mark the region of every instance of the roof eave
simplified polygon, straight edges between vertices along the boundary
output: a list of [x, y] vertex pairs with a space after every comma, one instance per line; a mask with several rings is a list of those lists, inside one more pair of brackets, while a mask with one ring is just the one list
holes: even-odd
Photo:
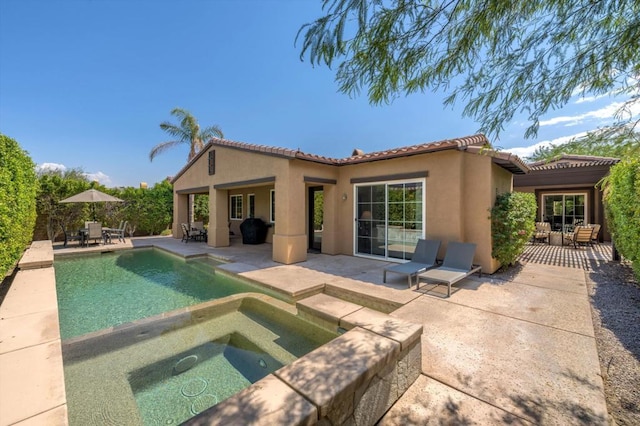
[[461, 150], [480, 155], [486, 155], [491, 157], [493, 162], [513, 174], [528, 174], [532, 169], [521, 159], [516, 155], [508, 152], [498, 151], [489, 148], [476, 146], [461, 147]]

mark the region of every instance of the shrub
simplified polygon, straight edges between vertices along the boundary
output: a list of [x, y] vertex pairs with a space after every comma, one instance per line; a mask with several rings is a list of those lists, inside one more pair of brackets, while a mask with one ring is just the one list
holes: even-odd
[[121, 207], [119, 215], [120, 219], [128, 221], [128, 227], [129, 235], [133, 235], [134, 232], [138, 232], [138, 235], [159, 235], [171, 225], [173, 213], [173, 189], [172, 184], [167, 180], [157, 183], [151, 188], [144, 189], [128, 187], [121, 190], [114, 195], [125, 200], [124, 205]]
[[209, 194], [195, 194], [194, 201], [194, 221], [201, 221], [206, 224], [209, 223]]
[[512, 265], [523, 251], [526, 243], [531, 237], [534, 231], [537, 206], [534, 194], [528, 193], [514, 192], [499, 195], [491, 212], [493, 247], [492, 256], [504, 266]]
[[90, 203], [59, 203], [63, 199], [74, 195], [90, 188], [90, 183], [81, 169], [43, 171], [38, 177], [39, 185], [36, 202], [37, 212], [36, 230], [33, 238], [42, 239], [47, 239], [55, 241], [57, 236], [62, 234], [62, 226], [67, 230], [79, 229], [83, 226], [83, 222], [89, 218]]
[[622, 161], [611, 168], [609, 177], [605, 180], [604, 191], [605, 209], [609, 226], [612, 234], [615, 245], [622, 256], [632, 262], [635, 275], [640, 281], [640, 158], [629, 158]]
[[36, 216], [36, 194], [38, 186], [34, 163], [26, 151], [22, 150], [16, 141], [0, 133], [0, 282], [11, 269], [12, 269], [32, 239]]

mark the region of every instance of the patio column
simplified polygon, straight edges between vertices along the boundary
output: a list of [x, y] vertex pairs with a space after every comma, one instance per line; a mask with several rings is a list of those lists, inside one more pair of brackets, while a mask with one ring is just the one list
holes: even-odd
[[182, 230], [180, 224], [183, 223], [188, 223], [189, 198], [188, 194], [180, 194], [174, 191], [174, 196], [173, 213], [174, 221], [173, 225], [172, 234], [174, 238], [182, 238]]
[[209, 218], [208, 241], [208, 245], [215, 247], [224, 247], [229, 246], [228, 199], [228, 191], [224, 189], [214, 189], [210, 191], [209, 202]]
[[306, 195], [306, 187], [301, 177], [289, 179], [279, 177], [275, 182], [275, 227], [273, 237], [273, 250], [272, 257], [274, 261], [286, 264], [301, 262], [307, 260], [307, 251], [308, 241], [306, 233], [306, 221], [305, 217], [307, 209], [305, 205]]

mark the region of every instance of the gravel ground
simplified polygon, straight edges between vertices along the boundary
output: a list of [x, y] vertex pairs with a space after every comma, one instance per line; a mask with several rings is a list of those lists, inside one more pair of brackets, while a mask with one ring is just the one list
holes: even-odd
[[640, 286], [634, 277], [629, 264], [611, 262], [593, 267], [586, 274], [589, 288], [596, 341], [605, 389], [607, 404], [612, 425], [640, 425]]

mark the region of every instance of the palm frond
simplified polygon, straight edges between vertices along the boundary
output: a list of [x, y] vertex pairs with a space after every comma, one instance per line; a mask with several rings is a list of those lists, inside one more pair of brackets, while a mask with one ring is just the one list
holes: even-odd
[[224, 139], [224, 135], [221, 129], [218, 125], [213, 125], [208, 127], [207, 127], [201, 131], [201, 137], [204, 141], [208, 141], [210, 138], [215, 137], [222, 139]]
[[180, 140], [175, 140], [173, 141], [169, 141], [161, 143], [157, 145], [153, 148], [149, 154], [149, 157], [150, 161], [154, 161], [153, 160], [156, 156], [164, 151], [180, 144], [185, 143], [184, 141]]
[[173, 124], [168, 122], [164, 122], [160, 124], [160, 128], [167, 133], [173, 137], [180, 140], [189, 139], [190, 135], [181, 127], [176, 126]]
[[174, 124], [167, 121], [161, 123], [159, 127], [177, 140], [159, 144], [152, 149], [149, 155], [151, 161], [159, 154], [172, 147], [182, 143], [189, 144], [190, 148], [188, 157], [188, 161], [195, 157], [199, 151], [203, 149], [205, 144], [210, 138], [215, 136], [220, 138], [224, 137], [222, 131], [217, 125], [211, 126], [201, 130], [197, 120], [189, 111], [181, 108], [174, 108], [170, 114], [179, 119], [179, 125]]

